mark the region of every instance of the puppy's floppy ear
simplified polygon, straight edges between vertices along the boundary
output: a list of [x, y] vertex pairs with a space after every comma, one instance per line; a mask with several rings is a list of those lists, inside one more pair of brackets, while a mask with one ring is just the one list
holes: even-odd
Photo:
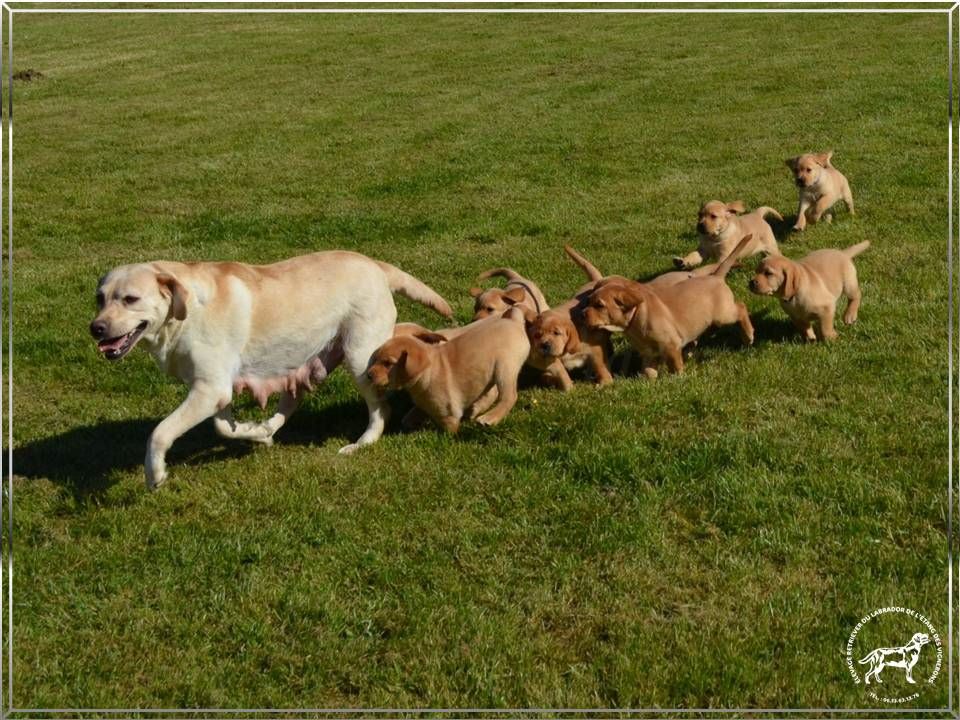
[[514, 305], [522, 301], [525, 297], [525, 293], [524, 288], [512, 288], [502, 294], [502, 298], [508, 305]]
[[790, 300], [795, 296], [798, 289], [799, 280], [797, 271], [793, 266], [787, 265], [783, 265], [783, 283], [781, 287], [781, 297], [785, 300]]
[[580, 351], [581, 345], [578, 332], [574, 323], [570, 322], [565, 322], [564, 327], [567, 334], [567, 339], [564, 348], [564, 354], [572, 354]]
[[174, 318], [181, 321], [185, 319], [187, 314], [187, 309], [186, 305], [189, 292], [186, 288], [177, 278], [172, 275], [164, 273], [160, 273], [156, 277], [162, 295], [171, 298], [171, 311]]
[[479, 287], [472, 287], [468, 290], [470, 295], [475, 298], [482, 294], [485, 291]]
[[785, 162], [786, 166], [792, 170], [795, 171], [800, 158], [799, 156], [786, 159]]
[[742, 201], [739, 200], [728, 203], [725, 208], [730, 212], [736, 214], [744, 213], [747, 210], [745, 205]]
[[414, 342], [401, 352], [397, 362], [397, 367], [399, 371], [398, 378], [404, 386], [412, 382], [425, 371], [429, 363], [429, 359], [425, 347]]
[[814, 155], [814, 157], [819, 164], [824, 167], [830, 167], [831, 163], [830, 162], [833, 154], [832, 150]]
[[412, 336], [428, 344], [435, 345], [441, 344], [447, 342], [448, 338], [438, 333], [426, 331], [427, 332], [415, 332]]

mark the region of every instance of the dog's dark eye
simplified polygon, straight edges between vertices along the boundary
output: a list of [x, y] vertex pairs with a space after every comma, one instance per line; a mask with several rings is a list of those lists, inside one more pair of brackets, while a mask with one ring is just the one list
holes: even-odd
[[711, 217], [713, 219], [717, 219], [718, 216], [715, 214], [711, 214], [710, 218]]
[[554, 335], [560, 335], [561, 333], [560, 329], [555, 329], [553, 332]]
[[129, 305], [138, 302], [140, 298], [136, 296], [130, 295], [126, 295], [123, 299], [124, 304]]

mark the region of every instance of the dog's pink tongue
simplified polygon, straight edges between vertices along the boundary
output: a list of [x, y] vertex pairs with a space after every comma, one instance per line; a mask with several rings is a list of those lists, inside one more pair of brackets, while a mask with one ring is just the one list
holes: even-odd
[[122, 345], [125, 338], [122, 336], [112, 340], [106, 340], [98, 342], [98, 348], [100, 352], [106, 352], [119, 349]]

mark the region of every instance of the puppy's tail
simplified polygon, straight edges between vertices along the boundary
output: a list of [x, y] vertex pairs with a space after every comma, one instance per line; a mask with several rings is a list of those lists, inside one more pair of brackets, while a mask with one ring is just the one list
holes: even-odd
[[501, 267], [503, 268], [496, 268], [485, 271], [478, 275], [478, 280], [484, 280], [494, 276], [502, 277], [510, 281], [524, 281], [525, 279], [511, 268]]
[[568, 256], [586, 273], [588, 280], [593, 281], [598, 281], [603, 277], [602, 273], [591, 263], [570, 246], [565, 244], [564, 249]]
[[447, 318], [452, 317], [452, 310], [450, 306], [438, 293], [416, 278], [394, 266], [381, 261], [374, 261], [385, 274], [390, 290], [401, 294], [432, 309]]
[[852, 259], [870, 247], [870, 241], [863, 241], [841, 251], [848, 257]]
[[732, 267], [736, 264], [741, 252], [752, 239], [753, 234], [747, 234], [721, 263], [717, 266], [711, 274], [724, 279]]
[[779, 212], [775, 209], [771, 207], [767, 206], [758, 207], [754, 212], [760, 213], [761, 217], [765, 218], [768, 216], [773, 216], [777, 220], [782, 222], [783, 218]]

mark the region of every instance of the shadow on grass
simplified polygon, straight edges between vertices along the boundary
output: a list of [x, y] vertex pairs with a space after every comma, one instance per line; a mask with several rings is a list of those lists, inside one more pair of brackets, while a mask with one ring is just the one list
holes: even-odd
[[[162, 418], [110, 421], [74, 428], [58, 434], [16, 447], [13, 453], [12, 471], [15, 477], [30, 479], [47, 479], [59, 485], [79, 502], [101, 497], [120, 479], [120, 472], [142, 469], [148, 437]], [[367, 421], [367, 409], [362, 401], [339, 403], [318, 409], [302, 407], [277, 434], [274, 441], [278, 444], [307, 445], [321, 444], [331, 437], [356, 438], [364, 431]], [[244, 441], [223, 439], [216, 434], [210, 421], [205, 421], [176, 441], [167, 456], [168, 466], [175, 470], [177, 466], [201, 466], [231, 458], [241, 457], [252, 451], [253, 445]]]

